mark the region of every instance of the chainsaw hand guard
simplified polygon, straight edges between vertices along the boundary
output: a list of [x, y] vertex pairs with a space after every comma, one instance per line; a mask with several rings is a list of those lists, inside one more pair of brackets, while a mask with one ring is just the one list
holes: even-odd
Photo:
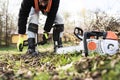
[[83, 40], [83, 30], [81, 28], [77, 27], [75, 27], [74, 32], [74, 34], [78, 39]]

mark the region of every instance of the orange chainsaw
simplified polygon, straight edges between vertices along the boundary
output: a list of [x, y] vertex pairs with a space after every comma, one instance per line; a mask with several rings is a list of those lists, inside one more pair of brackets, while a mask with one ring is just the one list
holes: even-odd
[[71, 46], [59, 48], [56, 50], [57, 55], [58, 54], [65, 54], [75, 52], [79, 52], [83, 51], [86, 57], [87, 56], [89, 55], [89, 53], [94, 52], [96, 52], [102, 55], [109, 54], [107, 55], [112, 55], [117, 53], [119, 50], [119, 45], [118, 38], [116, 34], [114, 32], [110, 31], [103, 32], [97, 31], [83, 32], [83, 30], [81, 28], [77, 27], [75, 27], [74, 32], [74, 34], [77, 38], [81, 40], [79, 43], [79, 45], [75, 46]]

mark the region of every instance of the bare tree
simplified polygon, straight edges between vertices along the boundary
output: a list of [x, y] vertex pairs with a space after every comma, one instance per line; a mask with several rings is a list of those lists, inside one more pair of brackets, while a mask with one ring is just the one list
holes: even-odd
[[6, 3], [6, 12], [5, 10], [6, 16], [5, 14], [6, 18], [6, 25], [5, 29], [6, 27], [5, 32], [6, 35], [4, 36], [6, 36], [5, 39], [6, 46], [8, 46], [8, 39], [7, 41], [8, 37], [8, 32], [7, 34], [8, 28], [8, 10], [9, 0], [7, 0]]
[[118, 30], [118, 29], [120, 26], [120, 17], [114, 17], [109, 15], [103, 11], [99, 11], [101, 10], [95, 12], [96, 18], [95, 22], [92, 26], [92, 28], [99, 29], [101, 29], [107, 31], [109, 30], [114, 31]]
[[110, 30], [114, 31], [118, 30], [119, 32], [120, 28], [119, 30], [120, 24], [120, 16], [118, 17], [116, 17], [112, 15], [112, 16], [108, 14], [104, 11], [102, 11], [99, 9], [98, 8], [95, 12], [91, 11], [87, 11], [87, 15], [83, 18], [85, 18], [84, 21], [85, 19], [83, 27], [86, 27], [87, 31], [96, 30], [97, 29], [106, 31]]
[[72, 30], [74, 25], [74, 21], [71, 20], [71, 16], [68, 12], [64, 12], [64, 17], [65, 23], [64, 21], [65, 25], [65, 30], [66, 32], [70, 32], [71, 29], [72, 31], [74, 30]]
[[1, 5], [0, 3], [1, 8], [0, 15], [0, 45], [4, 45], [8, 46], [10, 43], [10, 39], [12, 30], [16, 29], [15, 28], [14, 29], [15, 25], [14, 21], [15, 23], [14, 19], [12, 15], [8, 13], [8, 8], [9, 2], [8, 1], [10, 0], [6, 0], [4, 1], [0, 1]]
[[5, 2], [4, 2], [0, 0], [0, 7], [1, 5], [0, 11], [1, 9], [0, 14], [0, 34], [1, 32], [0, 37], [0, 45], [4, 44], [4, 39], [3, 38], [4, 34], [3, 31], [5, 31], [5, 8], [4, 10], [5, 6]]

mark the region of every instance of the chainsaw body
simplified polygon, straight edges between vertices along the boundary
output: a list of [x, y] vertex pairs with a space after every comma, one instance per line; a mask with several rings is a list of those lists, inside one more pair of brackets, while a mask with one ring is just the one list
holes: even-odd
[[95, 52], [96, 52], [102, 55], [107, 54], [112, 55], [118, 52], [119, 48], [118, 38], [116, 34], [115, 33], [111, 31], [103, 32], [94, 31], [88, 32], [84, 32], [83, 34], [83, 30], [78, 27], [77, 26], [74, 30], [74, 33], [77, 38], [81, 40], [79, 44], [80, 45], [75, 46], [71, 46], [67, 47], [58, 48], [56, 52], [58, 54], [65, 54], [75, 52], [75, 51], [79, 52], [83, 51], [85, 54], [85, 56], [88, 56], [88, 53]]
[[[96, 52], [102, 55], [107, 54], [112, 55], [118, 52], [119, 48], [118, 43], [119, 45], [118, 41], [114, 40], [108, 40], [104, 39], [106, 40], [99, 39], [101, 40], [92, 39], [88, 39], [87, 42], [87, 46], [86, 44], [87, 48], [87, 49], [84, 49], [85, 51], [86, 56], [89, 54], [87, 53]], [[88, 49], [88, 52], [86, 52], [87, 50]]]

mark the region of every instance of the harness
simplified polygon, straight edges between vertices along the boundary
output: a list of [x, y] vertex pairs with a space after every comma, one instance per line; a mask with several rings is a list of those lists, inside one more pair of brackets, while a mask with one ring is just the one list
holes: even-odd
[[[52, 0], [49, 0], [47, 6], [45, 10], [44, 8], [44, 12], [46, 12], [46, 13], [50, 11], [52, 3]], [[34, 0], [35, 10], [36, 12], [40, 11], [39, 4], [38, 5], [39, 1], [40, 0]]]

